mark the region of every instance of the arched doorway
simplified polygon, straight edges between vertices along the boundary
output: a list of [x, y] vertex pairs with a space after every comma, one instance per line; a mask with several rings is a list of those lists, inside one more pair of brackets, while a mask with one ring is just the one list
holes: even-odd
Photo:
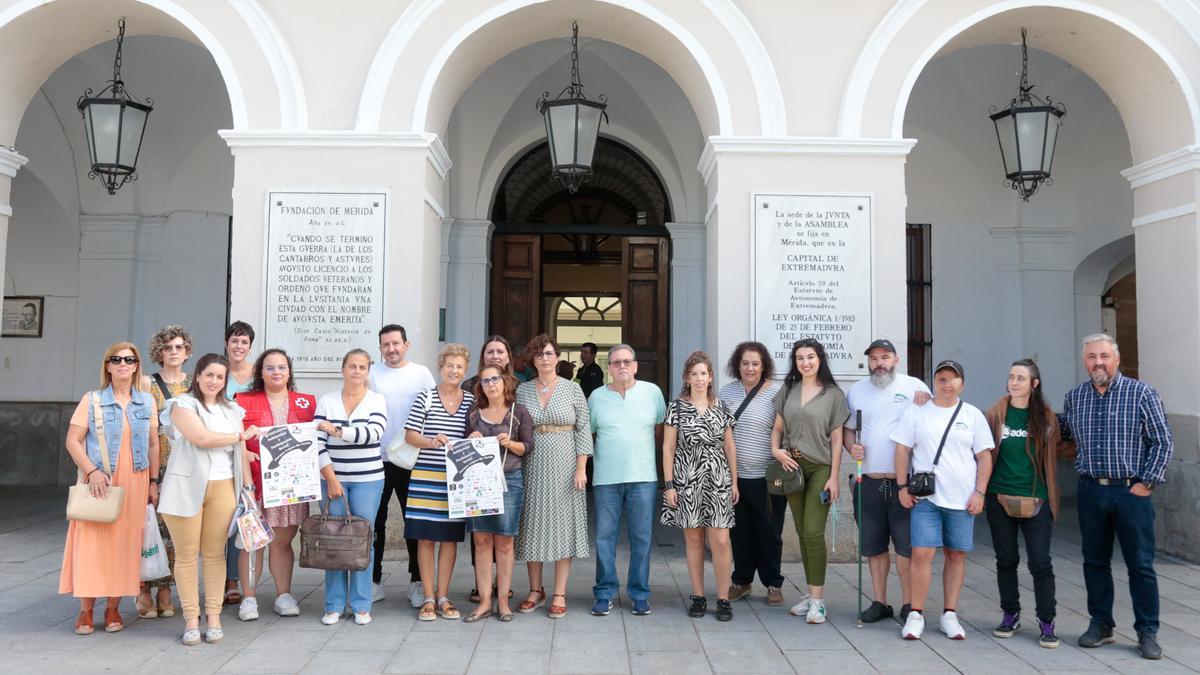
[[639, 364], [639, 377], [666, 389], [669, 373], [668, 281], [669, 239], [665, 224], [671, 220], [671, 208], [663, 183], [651, 166], [634, 151], [613, 139], [601, 138], [596, 147], [593, 178], [573, 195], [548, 178], [549, 148], [544, 142], [528, 151], [509, 168], [496, 193], [491, 216], [496, 228], [493, 236], [489, 332], [506, 335], [516, 345], [543, 331], [555, 336], [564, 350], [563, 358], [578, 363], [579, 348], [585, 341], [598, 344], [602, 366], [607, 347], [624, 341], [635, 348]]

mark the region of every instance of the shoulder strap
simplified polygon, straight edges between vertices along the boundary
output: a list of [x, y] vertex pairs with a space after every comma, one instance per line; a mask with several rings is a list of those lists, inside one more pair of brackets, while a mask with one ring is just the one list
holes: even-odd
[[98, 446], [102, 461], [105, 473], [111, 475], [110, 461], [107, 446], [105, 430], [103, 417], [100, 406], [100, 399], [99, 392], [91, 392], [90, 395], [92, 399], [92, 411], [98, 442]]
[[160, 373], [154, 373], [152, 376], [156, 384], [163, 396], [165, 400], [169, 400], [173, 397], [164, 379], [162, 378]]
[[961, 398], [953, 413], [942, 436], [936, 455], [934, 459], [933, 466], [936, 467], [941, 455], [950, 430], [952, 428], [956, 418], [963, 405]]
[[760, 379], [759, 383], [748, 392], [742, 402], [733, 414], [734, 418], [737, 420], [765, 383], [765, 379]]

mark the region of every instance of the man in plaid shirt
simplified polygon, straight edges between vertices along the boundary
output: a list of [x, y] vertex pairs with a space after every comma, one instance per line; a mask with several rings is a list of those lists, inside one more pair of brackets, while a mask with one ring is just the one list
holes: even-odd
[[1153, 562], [1155, 547], [1154, 527], [1155, 511], [1151, 498], [1154, 488], [1165, 481], [1165, 469], [1172, 455], [1173, 441], [1161, 400], [1153, 388], [1138, 380], [1119, 374], [1119, 347], [1111, 335], [1094, 334], [1083, 341], [1083, 363], [1091, 378], [1068, 392], [1059, 421], [1063, 439], [1077, 444], [1078, 508], [1091, 627], [1078, 639], [1081, 647], [1097, 647], [1114, 641], [1112, 612], [1114, 593], [1111, 565], [1114, 533], [1119, 541], [1128, 572], [1139, 652], [1146, 659], [1162, 659], [1162, 651], [1155, 638], [1159, 627], [1159, 592]]

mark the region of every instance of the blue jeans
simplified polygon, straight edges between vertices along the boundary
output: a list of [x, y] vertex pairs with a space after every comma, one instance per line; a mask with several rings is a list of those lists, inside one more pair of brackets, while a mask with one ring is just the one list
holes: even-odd
[[911, 547], [934, 548], [946, 548], [966, 552], [973, 550], [973, 529], [975, 517], [964, 509], [951, 509], [939, 506], [926, 499], [919, 499], [910, 512]]
[[614, 600], [618, 594], [619, 584], [616, 568], [616, 549], [621, 518], [624, 513], [630, 546], [630, 557], [626, 587], [631, 600], [650, 600], [649, 564], [652, 530], [656, 514], [656, 483], [652, 481], [603, 485], [596, 485], [593, 490], [597, 532], [596, 547], [596, 582], [593, 588], [595, 600]]
[[1157, 634], [1159, 626], [1159, 594], [1156, 574], [1153, 565], [1155, 546], [1154, 527], [1155, 511], [1151, 498], [1133, 495], [1125, 485], [1102, 486], [1091, 477], [1081, 476], [1078, 483], [1078, 507], [1088, 611], [1091, 619], [1112, 627], [1116, 626], [1113, 618], [1114, 588], [1111, 567], [1114, 533], [1119, 541], [1126, 565], [1135, 620], [1134, 627], [1137, 632]]
[[[371, 606], [372, 580], [372, 571], [369, 567], [361, 571], [325, 570], [325, 613], [335, 612], [340, 614], [348, 604], [355, 613], [369, 612]], [[373, 522], [378, 510], [383, 491], [384, 480], [367, 482], [342, 482], [352, 515], [359, 516]], [[328, 511], [330, 515], [346, 515], [341, 498], [330, 501]], [[326, 482], [322, 479], [322, 500], [328, 500]]]

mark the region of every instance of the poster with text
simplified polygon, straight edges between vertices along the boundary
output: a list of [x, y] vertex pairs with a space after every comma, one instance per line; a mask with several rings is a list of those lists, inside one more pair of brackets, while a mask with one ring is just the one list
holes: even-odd
[[452, 441], [447, 447], [446, 477], [450, 518], [464, 518], [500, 514], [504, 513], [505, 482], [501, 458], [501, 450], [496, 437], [483, 437]]
[[303, 423], [259, 428], [260, 469], [263, 489], [261, 497], [265, 507], [274, 507], [320, 500], [320, 480], [316, 423]]
[[343, 355], [352, 348], [375, 343], [378, 327], [383, 324], [384, 292], [384, 266], [387, 196], [385, 191], [335, 192], [272, 191], [268, 193], [265, 295], [264, 344], [285, 349], [292, 358], [294, 371], [299, 375], [338, 375]]
[[834, 377], [860, 377], [869, 375], [862, 352], [873, 339], [873, 271], [872, 201], [869, 195], [754, 194], [752, 203], [754, 208], [753, 297], [755, 339], [769, 347], [775, 360], [789, 365], [791, 345], [801, 338], [816, 338], [824, 347]]

